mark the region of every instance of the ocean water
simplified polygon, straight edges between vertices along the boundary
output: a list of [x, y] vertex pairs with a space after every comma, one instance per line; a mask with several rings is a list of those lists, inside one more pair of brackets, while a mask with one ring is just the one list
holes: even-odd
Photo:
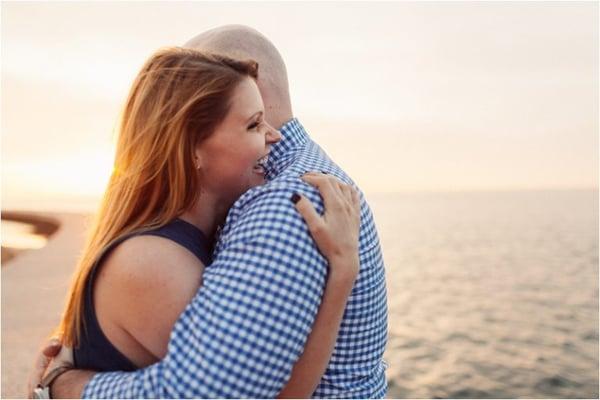
[[598, 190], [575, 191], [538, 191], [467, 193], [374, 195], [369, 197], [379, 230], [386, 266], [389, 312], [389, 336], [385, 358], [388, 362], [389, 398], [598, 398], [598, 277]]
[[[598, 336], [598, 190], [577, 191], [544, 191], [367, 195], [376, 219], [386, 263], [389, 315], [389, 335], [385, 358], [388, 364], [389, 398], [598, 398], [599, 347]], [[3, 241], [9, 236], [2, 232]]]

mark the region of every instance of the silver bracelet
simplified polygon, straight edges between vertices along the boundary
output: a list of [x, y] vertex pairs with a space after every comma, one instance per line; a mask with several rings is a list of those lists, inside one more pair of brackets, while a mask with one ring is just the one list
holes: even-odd
[[67, 371], [75, 368], [70, 365], [64, 365], [54, 369], [46, 375], [34, 390], [33, 395], [34, 399], [51, 399], [50, 387], [54, 380]]

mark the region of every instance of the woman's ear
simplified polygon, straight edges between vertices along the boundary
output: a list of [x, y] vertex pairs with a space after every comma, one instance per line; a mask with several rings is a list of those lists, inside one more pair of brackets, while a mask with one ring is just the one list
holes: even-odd
[[196, 148], [194, 152], [193, 160], [195, 169], [199, 171], [202, 167], [202, 159], [201, 152], [199, 148]]

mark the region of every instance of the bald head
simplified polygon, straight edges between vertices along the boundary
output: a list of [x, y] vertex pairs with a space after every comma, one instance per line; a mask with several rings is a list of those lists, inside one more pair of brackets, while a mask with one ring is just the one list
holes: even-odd
[[231, 58], [243, 60], [252, 59], [259, 63], [259, 77], [257, 83], [264, 102], [267, 122], [276, 128], [278, 128], [293, 117], [286, 69], [284, 61], [275, 46], [263, 35], [254, 29], [240, 25], [227, 25], [206, 31], [196, 36], [183, 45], [186, 47], [203, 51], [225, 55]]

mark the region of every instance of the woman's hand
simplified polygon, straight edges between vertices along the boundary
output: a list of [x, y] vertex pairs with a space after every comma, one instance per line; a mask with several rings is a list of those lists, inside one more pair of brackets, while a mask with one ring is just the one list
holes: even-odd
[[42, 381], [43, 378], [54, 370], [61, 367], [66, 366], [73, 367], [73, 352], [71, 348], [63, 345], [58, 338], [50, 338], [44, 345], [38, 354], [28, 378], [27, 389], [27, 398], [33, 398], [34, 391]]
[[306, 174], [301, 178], [306, 182], [314, 186], [319, 190], [324, 202], [325, 210], [323, 217], [318, 214], [309, 200], [303, 196], [297, 195], [296, 208], [304, 218], [320, 252], [329, 260], [329, 279], [346, 278], [353, 283], [359, 271], [358, 242], [360, 219], [360, 202], [358, 192], [351, 186], [343, 183], [333, 176], [312, 172]]
[[41, 383], [42, 379], [46, 372], [50, 363], [59, 353], [62, 347], [60, 340], [56, 338], [50, 338], [44, 345], [37, 355], [34, 363], [28, 377], [27, 388], [27, 398], [34, 398], [34, 389]]

